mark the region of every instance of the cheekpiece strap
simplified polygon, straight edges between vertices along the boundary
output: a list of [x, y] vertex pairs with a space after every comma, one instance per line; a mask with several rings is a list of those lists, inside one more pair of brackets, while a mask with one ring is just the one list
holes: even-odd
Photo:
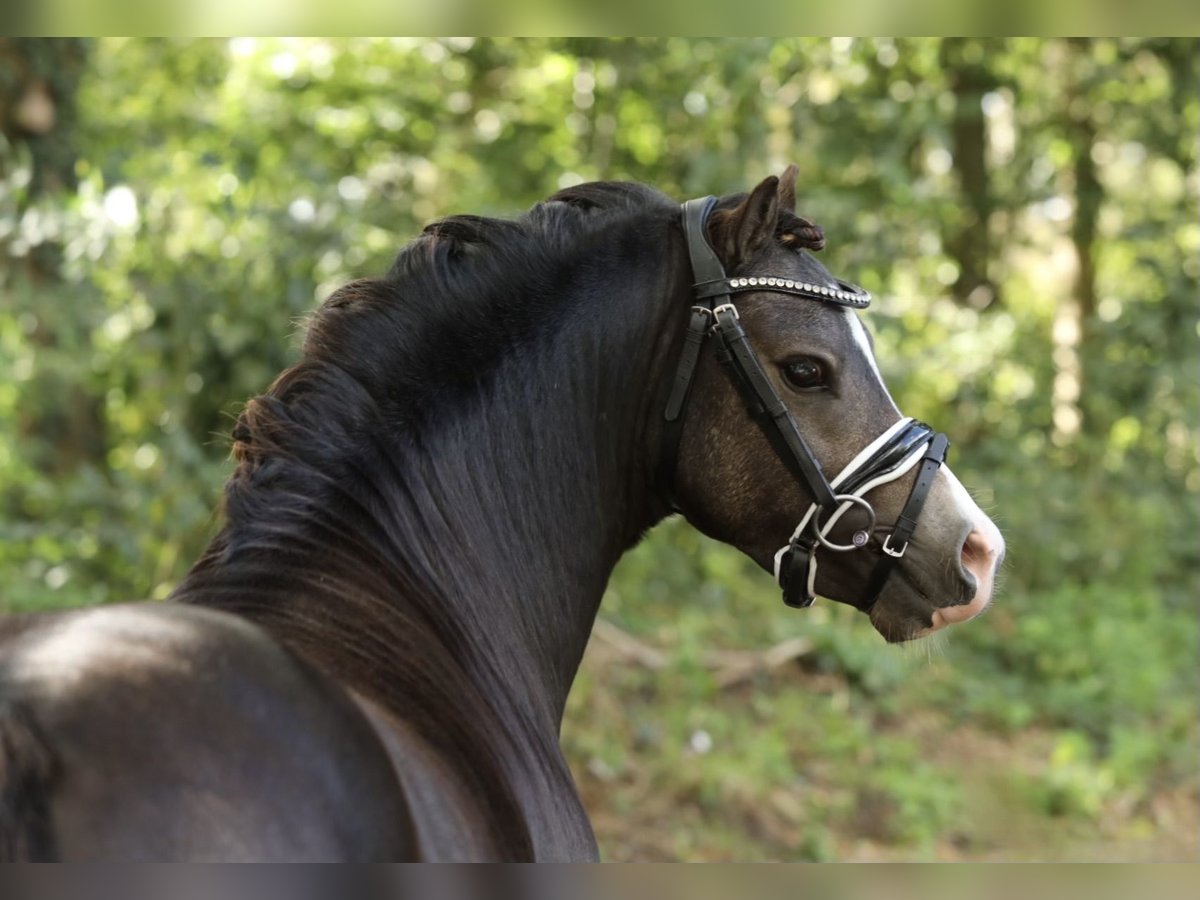
[[733, 370], [735, 384], [787, 467], [806, 484], [818, 506], [827, 509], [836, 506], [834, 492], [786, 406], [772, 386], [753, 351], [734, 306], [727, 305], [716, 308], [714, 330], [724, 350], [728, 366]]
[[[692, 312], [665, 409], [658, 472], [660, 483], [666, 486], [669, 501], [674, 507], [674, 500], [671, 496], [684, 421], [684, 413], [704, 343], [710, 332], [713, 300], [698, 298]], [[714, 196], [688, 200], [683, 206], [683, 230], [694, 277], [721, 278], [725, 275], [719, 261], [706, 240], [704, 225], [717, 201]]]

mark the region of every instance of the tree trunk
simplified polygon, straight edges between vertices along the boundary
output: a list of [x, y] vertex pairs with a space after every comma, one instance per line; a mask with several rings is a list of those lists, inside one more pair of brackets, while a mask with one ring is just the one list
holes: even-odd
[[1086, 65], [1090, 51], [1088, 39], [1074, 38], [1069, 41], [1075, 77], [1065, 99], [1068, 105], [1066, 118], [1069, 138], [1073, 151], [1072, 171], [1074, 186], [1074, 215], [1070, 232], [1077, 265], [1073, 297], [1077, 308], [1078, 328], [1077, 350], [1079, 363], [1078, 380], [1080, 423], [1083, 432], [1091, 425], [1087, 399], [1090, 372], [1094, 366], [1094, 334], [1096, 322], [1097, 294], [1095, 251], [1103, 192], [1092, 153], [1097, 134], [1090, 104], [1087, 99], [1085, 73], [1081, 71]]
[[947, 250], [958, 266], [959, 274], [952, 288], [955, 299], [979, 309], [986, 307], [996, 298], [996, 288], [989, 276], [991, 249], [989, 226], [994, 204], [986, 163], [987, 135], [982, 103], [984, 95], [995, 87], [996, 80], [987, 66], [985, 46], [976, 38], [946, 38], [941, 45], [942, 64], [946, 68], [955, 102], [950, 130], [954, 169], [958, 179], [962, 201], [962, 218], [946, 243]]

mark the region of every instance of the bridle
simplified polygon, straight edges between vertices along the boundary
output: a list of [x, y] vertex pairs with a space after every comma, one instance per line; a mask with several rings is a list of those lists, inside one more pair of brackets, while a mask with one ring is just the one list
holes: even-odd
[[[949, 439], [926, 424], [904, 417], [872, 441], [834, 478], [828, 481], [790, 413], [769, 380], [742, 327], [732, 295], [749, 292], [782, 293], [854, 309], [868, 308], [871, 295], [861, 288], [837, 279], [835, 287], [773, 276], [729, 277], [707, 239], [705, 225], [718, 199], [710, 196], [683, 203], [683, 225], [694, 278], [694, 304], [664, 414], [660, 483], [672, 488], [689, 393], [703, 347], [709, 337], [714, 338], [715, 354], [783, 463], [814, 498], [787, 543], [775, 555], [775, 576], [787, 605], [802, 608], [814, 603], [818, 547], [842, 553], [867, 548], [875, 529], [875, 511], [864, 495], [877, 487], [900, 478], [919, 465], [917, 476], [898, 520], [879, 546], [880, 554], [859, 600], [850, 604], [867, 613], [874, 605], [893, 570], [905, 554], [937, 472], [945, 458]], [[870, 521], [866, 528], [855, 532], [849, 544], [833, 543], [828, 537], [835, 524], [854, 506], [864, 511]]]

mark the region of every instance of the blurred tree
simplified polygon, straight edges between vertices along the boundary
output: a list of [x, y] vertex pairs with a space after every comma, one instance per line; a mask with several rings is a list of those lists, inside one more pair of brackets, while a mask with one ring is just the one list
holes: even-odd
[[985, 99], [998, 85], [992, 61], [1003, 49], [1002, 42], [996, 39], [948, 38], [941, 42], [940, 63], [948, 76], [953, 99], [950, 140], [950, 149], [963, 203], [963, 212], [949, 236], [947, 248], [959, 271], [951, 286], [956, 299], [979, 309], [986, 307], [996, 298], [996, 288], [988, 274], [992, 255], [990, 233], [993, 206], [991, 179], [986, 162], [987, 142], [986, 118], [984, 112]]
[[[62, 291], [62, 249], [56, 230], [54, 209], [70, 203], [76, 188], [77, 136], [75, 98], [87, 61], [88, 42], [81, 40], [0, 38], [0, 134], [5, 142], [0, 154], [0, 176], [16, 190], [10, 199], [12, 216], [22, 224], [7, 246], [15, 263], [5, 272], [9, 297], [45, 300]], [[57, 397], [56, 404], [22, 403], [18, 429], [26, 441], [40, 449], [31, 459], [44, 473], [61, 475], [86, 462], [98, 463], [104, 456], [104, 423], [99, 400], [78, 376], [70, 354], [87, 341], [79, 321], [31, 308], [22, 308], [30, 340], [45, 357], [56, 359], [58, 365], [41, 367], [28, 393], [33, 397]]]

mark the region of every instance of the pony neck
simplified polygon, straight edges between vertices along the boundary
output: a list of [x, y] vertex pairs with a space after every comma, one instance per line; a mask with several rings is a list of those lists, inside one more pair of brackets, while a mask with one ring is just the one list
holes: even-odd
[[396, 713], [423, 706], [425, 685], [438, 680], [476, 697], [479, 713], [556, 739], [567, 694], [578, 669], [607, 581], [619, 557], [667, 510], [653, 494], [657, 406], [667, 373], [661, 363], [686, 309], [681, 259], [672, 265], [648, 257], [602, 279], [577, 278], [575, 298], [552, 336], [506, 355], [484, 386], [444, 415], [426, 415], [427, 428], [396, 427], [381, 410], [369, 430], [353, 430], [362, 417], [337, 411], [305, 418], [298, 407], [324, 390], [352, 409], [382, 390], [327, 371], [303, 378], [318, 385], [270, 399], [269, 414], [299, 428], [263, 428], [279, 446], [249, 473], [238, 470], [227, 489], [228, 524], [174, 595], [177, 599], [230, 609], [256, 620], [307, 658]]
[[[579, 299], [551, 342], [512, 355], [468, 412], [442, 427], [429, 443], [404, 456], [411, 473], [396, 510], [425, 537], [418, 548], [407, 542], [396, 551], [422, 558], [421, 566], [436, 585], [436, 602], [478, 661], [488, 660], [484, 689], [500, 704], [510, 703], [557, 735], [566, 699], [580, 663], [609, 578], [618, 560], [666, 511], [653, 492], [656, 430], [651, 423], [660, 393], [646, 386], [665, 383], [660, 364], [670, 332], [657, 318], [670, 317], [670, 285], [643, 272], [640, 281], [594, 289], [591, 296]], [[397, 603], [427, 604], [431, 597], [400, 593]]]

